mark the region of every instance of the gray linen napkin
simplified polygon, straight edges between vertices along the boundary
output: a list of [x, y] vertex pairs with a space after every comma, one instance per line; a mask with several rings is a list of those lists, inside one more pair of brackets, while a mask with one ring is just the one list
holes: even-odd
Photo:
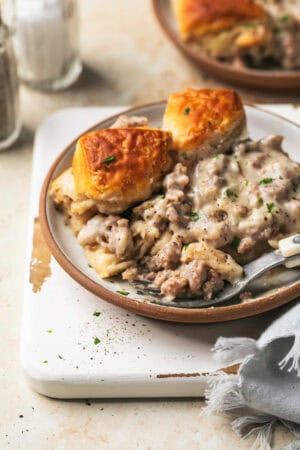
[[[209, 380], [209, 387], [206, 392], [207, 404], [203, 411], [204, 415], [216, 412], [225, 412], [233, 418], [232, 425], [234, 430], [241, 436], [245, 438], [252, 436], [256, 437], [254, 447], [264, 450], [271, 449], [272, 436], [276, 422], [280, 422], [298, 437], [300, 437], [300, 301], [285, 312], [265, 331], [257, 341], [249, 338], [219, 338], [213, 349], [215, 357], [224, 367], [239, 363], [241, 364], [237, 375], [228, 375], [223, 372], [218, 372]], [[299, 440], [280, 450], [300, 450], [300, 440]]]

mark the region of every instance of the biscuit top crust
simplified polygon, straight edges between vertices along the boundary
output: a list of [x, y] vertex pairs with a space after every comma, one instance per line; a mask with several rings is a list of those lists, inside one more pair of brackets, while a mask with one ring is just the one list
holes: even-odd
[[257, 4], [252, 0], [175, 0], [174, 8], [179, 24], [180, 31], [183, 37], [188, 38], [195, 36], [200, 36], [207, 33], [221, 31], [232, 27], [243, 21], [259, 19], [266, 17], [266, 12]]
[[221, 141], [221, 135], [228, 132], [236, 126], [244, 128], [246, 120], [242, 102], [239, 96], [234, 90], [228, 89], [205, 89], [201, 90], [187, 89], [186, 91], [172, 94], [169, 98], [163, 121], [163, 129], [171, 132], [173, 136], [174, 145], [177, 150], [182, 151], [194, 150], [218, 133]]
[[161, 178], [170, 169], [170, 161], [169, 150], [171, 146], [171, 139], [170, 134], [159, 129], [141, 128], [129, 128], [102, 129], [88, 133], [79, 138], [73, 159], [72, 168], [77, 192], [97, 201], [110, 201], [113, 209], [108, 212], [121, 210], [129, 205], [147, 198], [152, 192]]

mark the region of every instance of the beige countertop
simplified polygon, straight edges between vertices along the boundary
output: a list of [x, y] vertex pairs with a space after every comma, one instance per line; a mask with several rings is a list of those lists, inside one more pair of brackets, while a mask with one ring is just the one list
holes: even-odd
[[[222, 86], [218, 82], [201, 73], [198, 68], [192, 65], [173, 47], [159, 28], [152, 13], [150, 1], [142, 0], [122, 1], [86, 0], [81, 2], [81, 19], [82, 55], [85, 67], [81, 79], [71, 88], [64, 92], [53, 94], [38, 93], [22, 87], [21, 100], [24, 128], [20, 140], [13, 148], [0, 154], [0, 340], [1, 344], [0, 361], [0, 449], [26, 450], [77, 449], [113, 449], [173, 450], [186, 448], [190, 450], [235, 449], [250, 449], [252, 442], [242, 442], [231, 430], [228, 419], [219, 416], [201, 417], [199, 412], [204, 402], [200, 400], [80, 401], [60, 401], [48, 399], [30, 391], [21, 371], [19, 361], [19, 343], [23, 277], [33, 137], [36, 128], [50, 112], [69, 106], [137, 104], [165, 98], [170, 92], [190, 86], [201, 87]], [[300, 96], [280, 97], [270, 94], [246, 91], [241, 91], [246, 99], [259, 102], [300, 101]], [[283, 430], [277, 430], [275, 444], [279, 447], [291, 441], [291, 436]]]

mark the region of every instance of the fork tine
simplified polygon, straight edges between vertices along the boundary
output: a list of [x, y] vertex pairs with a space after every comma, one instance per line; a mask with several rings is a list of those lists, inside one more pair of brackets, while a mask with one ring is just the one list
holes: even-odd
[[134, 280], [129, 281], [134, 285], [140, 285], [138, 284], [145, 286], [151, 285], [152, 283], [152, 282], [148, 280], [143, 280], [138, 279]]
[[132, 283], [138, 294], [143, 295], [149, 295], [162, 296], [160, 289], [154, 286], [152, 286], [151, 282], [143, 280], [133, 280]]
[[143, 289], [139, 289], [137, 286], [136, 291], [139, 295], [147, 295], [145, 296], [151, 295], [157, 297], [162, 297], [162, 293], [158, 290], [154, 290], [145, 288]]
[[130, 283], [132, 283], [136, 290], [137, 294], [145, 296], [149, 298], [150, 303], [162, 306], [191, 309], [196, 308], [205, 308], [213, 306], [219, 303], [227, 302], [232, 298], [230, 297], [227, 301], [224, 295], [217, 295], [213, 300], [208, 300], [201, 298], [199, 294], [189, 295], [182, 295], [174, 299], [170, 300], [164, 297], [159, 288], [152, 285], [151, 281], [145, 280], [134, 280]]
[[149, 297], [155, 297], [149, 299], [151, 303], [156, 304], [163, 306], [168, 306], [189, 308], [193, 308], [206, 306], [208, 301], [199, 299], [199, 295], [193, 297], [193, 295], [188, 296], [184, 296], [178, 297], [172, 300], [164, 299], [163, 295], [160, 290], [160, 289], [152, 285], [151, 281], [145, 280], [133, 280], [132, 283], [136, 290], [137, 294], [142, 295]]
[[155, 292], [160, 292], [160, 289], [152, 284], [151, 282], [142, 280], [133, 280], [132, 283], [134, 286], [135, 287], [143, 289], [147, 289], [157, 291]]
[[229, 301], [234, 302], [236, 301], [234, 297], [231, 297], [227, 299], [222, 296], [217, 296], [210, 300], [202, 298], [196, 297], [194, 299], [181, 297], [182, 298], [176, 298], [171, 301], [163, 298], [150, 300], [150, 302], [158, 305], [171, 307], [184, 308], [205, 308], [212, 307], [220, 303], [224, 304], [228, 304]]

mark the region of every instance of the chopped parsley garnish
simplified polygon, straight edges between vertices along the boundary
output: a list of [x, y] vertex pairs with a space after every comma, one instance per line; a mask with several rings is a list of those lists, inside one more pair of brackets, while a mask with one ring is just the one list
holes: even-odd
[[266, 204], [268, 212], [272, 214], [274, 211], [275, 204], [273, 203], [268, 203]]
[[238, 237], [234, 237], [230, 245], [231, 245], [231, 247], [235, 249], [236, 251], [240, 243], [241, 239]]
[[293, 191], [296, 192], [298, 188], [299, 184], [297, 182], [293, 181], [291, 183]]
[[256, 26], [256, 24], [252, 22], [248, 22], [250, 23], [246, 23], [245, 26], [248, 28], [255, 28]]
[[291, 17], [287, 14], [283, 14], [285, 15], [282, 15], [280, 19], [282, 23], [286, 23], [289, 19]]
[[188, 244], [184, 244], [186, 245], [183, 245], [183, 250], [186, 251], [188, 247]]
[[192, 221], [196, 221], [195, 222], [199, 220], [199, 214], [196, 212], [194, 211], [190, 213], [190, 217]]
[[49, 362], [47, 361], [49, 360], [44, 360], [43, 362], [44, 364]]
[[225, 191], [226, 196], [233, 201], [235, 201], [236, 198], [238, 198], [238, 194], [237, 194], [229, 188], [228, 187]]
[[47, 333], [51, 334], [53, 331], [54, 330], [51, 329], [47, 330]]
[[165, 194], [163, 194], [162, 196], [161, 194], [161, 199], [165, 199]]
[[219, 158], [219, 155], [221, 155], [217, 152], [213, 154], [213, 158], [215, 158], [215, 159]]
[[190, 107], [186, 107], [183, 111], [184, 116], [185, 115], [189, 115], [190, 111]]
[[258, 199], [259, 204], [263, 205], [261, 204], [263, 204], [263, 200], [260, 196]]
[[259, 185], [265, 184], [269, 184], [272, 183], [273, 179], [274, 178], [269, 177], [271, 178], [265, 178], [259, 181]]
[[64, 358], [60, 355], [58, 355], [59, 360], [60, 359], [62, 359]]
[[245, 185], [248, 186], [249, 184], [249, 180], [247, 178], [245, 181]]
[[117, 290], [116, 292], [121, 295], [126, 296], [130, 295], [129, 294], [129, 292], [124, 290]]
[[95, 311], [93, 314], [93, 316], [98, 317], [100, 316], [101, 312]]
[[103, 163], [107, 166], [111, 164], [112, 162], [116, 161], [116, 157], [112, 155], [107, 157], [103, 160]]
[[98, 337], [94, 337], [94, 345], [98, 345], [101, 341]]

